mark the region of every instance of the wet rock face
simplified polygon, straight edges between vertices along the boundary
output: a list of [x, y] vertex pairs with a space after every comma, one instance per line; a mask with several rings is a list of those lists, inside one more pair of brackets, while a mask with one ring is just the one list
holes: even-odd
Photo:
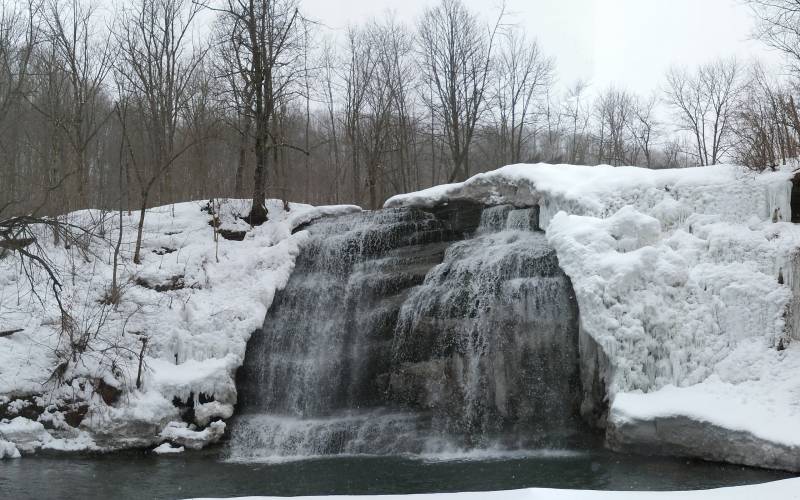
[[241, 379], [246, 382], [240, 387], [240, 409], [244, 412], [267, 412], [305, 417], [323, 416], [343, 409], [376, 406], [383, 402], [387, 388], [391, 359], [391, 344], [398, 311], [410, 288], [423, 282], [428, 270], [442, 260], [448, 241], [456, 236], [446, 223], [429, 213], [417, 210], [389, 210], [328, 219], [311, 226], [312, 240], [298, 258], [294, 272], [286, 289], [277, 295], [266, 319], [262, 334], [255, 336], [249, 345]]
[[262, 331], [252, 337], [239, 378], [239, 414], [232, 427], [232, 454], [272, 454], [389, 453], [435, 451], [449, 447], [464, 448], [560, 445], [579, 428], [580, 386], [577, 309], [571, 286], [538, 228], [538, 210], [505, 206], [486, 208], [476, 204], [456, 202], [432, 209], [393, 209], [322, 220], [310, 226], [310, 239], [285, 290], [277, 294]]
[[426, 209], [438, 219], [447, 221], [448, 225], [455, 234], [465, 237], [475, 232], [478, 228], [481, 222], [481, 216], [483, 212], [484, 205], [467, 200], [455, 200], [447, 203]]
[[443, 263], [430, 271], [423, 284], [413, 290], [401, 309], [393, 341], [392, 396], [397, 400], [434, 411], [434, 425], [441, 431], [461, 436], [470, 444], [479, 444], [496, 437], [535, 440], [577, 427], [579, 374], [577, 334], [577, 308], [569, 281], [560, 269], [554, 251], [547, 244], [543, 234], [530, 231], [532, 214], [506, 207], [494, 207], [484, 211], [480, 230], [475, 237], [452, 244], [446, 252]]

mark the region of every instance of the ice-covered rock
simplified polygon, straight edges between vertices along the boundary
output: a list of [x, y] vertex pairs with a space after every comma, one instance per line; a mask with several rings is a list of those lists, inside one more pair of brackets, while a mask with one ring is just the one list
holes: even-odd
[[198, 404], [194, 407], [195, 419], [196, 423], [201, 426], [206, 426], [214, 419], [218, 419], [227, 420], [233, 415], [234, 409], [233, 405], [229, 404], [224, 404], [217, 401], [207, 402], [209, 403]]
[[[712, 376], [704, 382], [684, 388], [668, 386], [651, 393], [623, 393], [616, 396], [609, 421], [608, 440], [613, 447], [648, 453], [657, 450], [662, 453], [694, 456], [709, 460], [728, 461], [752, 466], [800, 470], [800, 403], [796, 398], [796, 386], [790, 382], [782, 384], [775, 391], [764, 391], [760, 382], [735, 384], [723, 382], [718, 376]], [[788, 370], [798, 370], [796, 366], [782, 366]]]
[[15, 444], [5, 440], [0, 439], [0, 460], [4, 459], [8, 459], [19, 458], [21, 455]]
[[178, 447], [174, 446], [167, 442], [165, 442], [153, 449], [153, 453], [160, 455], [164, 455], [175, 454], [183, 453], [185, 451], [185, 447], [181, 446]]
[[187, 423], [181, 422], [170, 422], [161, 432], [160, 437], [178, 445], [191, 449], [200, 449], [209, 444], [217, 442], [223, 436], [226, 426], [225, 422], [219, 421], [215, 421], [201, 431], [192, 430]]
[[578, 215], [589, 215], [606, 218], [625, 206], [631, 206], [644, 213], [659, 213], [674, 221], [680, 221], [686, 215], [693, 213], [718, 214], [728, 220], [741, 222], [755, 215], [762, 220], [791, 221], [791, 169], [787, 168], [776, 172], [758, 174], [736, 166], [722, 165], [695, 168], [654, 170], [636, 167], [627, 167], [532, 164], [517, 164], [473, 176], [465, 182], [438, 186], [417, 192], [394, 196], [385, 203], [386, 207], [411, 206], [432, 206], [456, 200], [470, 200], [491, 205], [510, 203], [519, 206], [540, 206], [540, 227], [547, 228], [554, 215], [560, 211]]
[[0, 421], [0, 439], [13, 443], [20, 452], [28, 453], [36, 451], [46, 443], [52, 440], [52, 436], [47, 432], [42, 424], [23, 417], [17, 417], [9, 421]]

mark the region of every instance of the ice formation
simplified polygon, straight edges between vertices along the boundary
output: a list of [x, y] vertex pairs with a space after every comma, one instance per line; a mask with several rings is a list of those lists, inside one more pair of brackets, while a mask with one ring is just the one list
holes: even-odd
[[[800, 229], [789, 221], [793, 170], [787, 167], [775, 172], [757, 174], [732, 165], [673, 170], [651, 170], [632, 167], [545, 165], [512, 165], [454, 184], [391, 198], [385, 206], [433, 206], [464, 199], [492, 204], [539, 205], [540, 224], [557, 253], [560, 264], [573, 282], [579, 305], [582, 331], [600, 345], [609, 362], [603, 367], [610, 399], [609, 438], [615, 446], [654, 450], [661, 444], [671, 452], [749, 464], [800, 470], [800, 437], [796, 425], [800, 420], [800, 348], [798, 323], [798, 256]], [[700, 427], [717, 436], [712, 446], [696, 445]], [[725, 450], [725, 435], [733, 439], [735, 432], [745, 450]], [[667, 422], [682, 420], [681, 432], [669, 432]]]

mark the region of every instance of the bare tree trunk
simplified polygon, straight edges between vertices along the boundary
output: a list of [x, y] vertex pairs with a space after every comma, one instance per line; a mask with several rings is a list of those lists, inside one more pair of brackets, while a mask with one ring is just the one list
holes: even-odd
[[133, 260], [134, 264], [141, 264], [141, 249], [143, 233], [148, 198], [147, 191], [142, 196], [141, 204], [139, 212], [139, 219], [137, 227], [137, 235]]

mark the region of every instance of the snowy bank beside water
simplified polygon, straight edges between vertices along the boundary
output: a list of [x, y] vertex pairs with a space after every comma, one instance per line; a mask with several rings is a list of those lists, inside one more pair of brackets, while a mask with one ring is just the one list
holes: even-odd
[[[648, 492], [632, 491], [628, 492], [575, 490], [535, 488], [531, 489], [504, 491], [405, 495], [401, 498], [408, 500], [640, 500], [751, 500], [757, 498], [773, 500], [800, 500], [800, 479], [789, 479], [762, 484], [706, 490], [666, 492]], [[297, 500], [388, 500], [400, 497], [373, 495], [355, 496], [293, 497]], [[238, 500], [272, 500], [278, 497], [242, 497]]]
[[[81, 333], [90, 332], [90, 345], [59, 376], [65, 384], [54, 384], [54, 377], [66, 339], [59, 336], [60, 318], [57, 305], [43, 274], [34, 274], [41, 301], [33, 294], [14, 254], [0, 260], [0, 330], [22, 330], [0, 340], [0, 459], [42, 449], [65, 450], [105, 450], [170, 443], [196, 449], [221, 437], [225, 420], [231, 416], [236, 399], [234, 376], [243, 359], [248, 338], [261, 324], [276, 291], [286, 284], [306, 233], [291, 234], [294, 228], [317, 217], [361, 210], [352, 206], [320, 207], [292, 204], [286, 213], [280, 201], [269, 201], [271, 221], [253, 229], [236, 216], [250, 210], [247, 201], [225, 200], [217, 207], [223, 231], [238, 231], [243, 241], [215, 240], [206, 203], [192, 202], [149, 209], [145, 220], [141, 265], [131, 262], [138, 214], [123, 215], [123, 239], [120, 268], [121, 299], [116, 307], [101, 303], [111, 281], [114, 242], [118, 236], [119, 214], [85, 210], [67, 215], [64, 220], [82, 227], [104, 225], [105, 239], [91, 239], [87, 255], [54, 243], [51, 234], [42, 233], [41, 240], [64, 284], [63, 300]], [[146, 338], [141, 389], [135, 388], [142, 340]]]
[[610, 366], [602, 367], [610, 402], [608, 439], [614, 447], [701, 457], [752, 465], [800, 470], [800, 329], [798, 325], [800, 293], [800, 226], [791, 223], [791, 169], [759, 174], [730, 165], [686, 169], [652, 170], [632, 167], [545, 165], [512, 165], [453, 184], [390, 198], [385, 206], [432, 206], [454, 200], [471, 200], [490, 204], [539, 205], [541, 225], [557, 252], [560, 264], [572, 280], [579, 306], [582, 330], [602, 348]]

